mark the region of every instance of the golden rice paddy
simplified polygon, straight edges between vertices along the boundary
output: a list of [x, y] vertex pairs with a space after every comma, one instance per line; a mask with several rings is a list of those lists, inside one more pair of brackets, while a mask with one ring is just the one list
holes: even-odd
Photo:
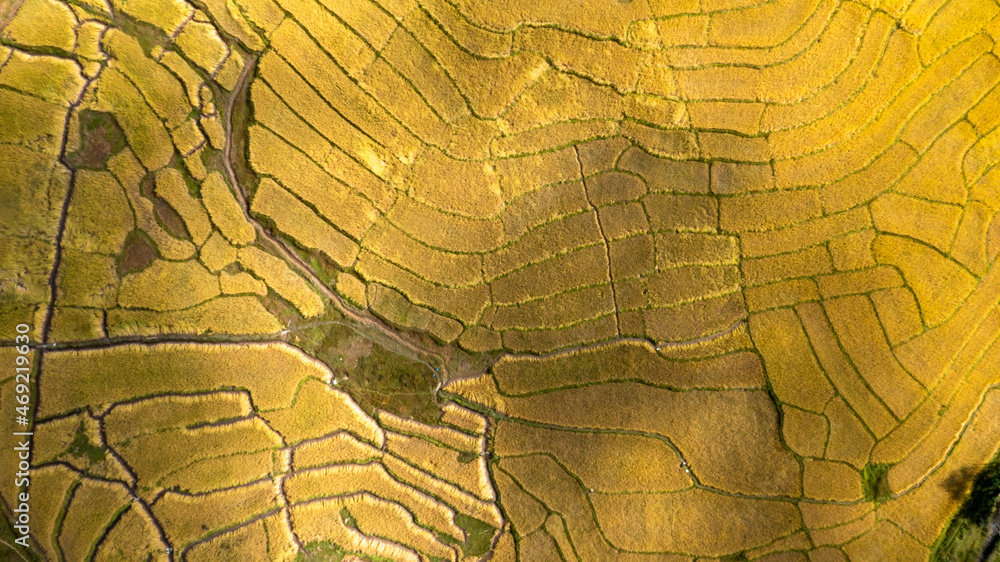
[[[32, 554], [51, 560], [190, 559], [292, 560], [328, 554], [336, 559], [479, 560], [691, 560], [697, 557], [788, 560], [948, 559], [968, 523], [950, 525], [980, 470], [997, 454], [1000, 434], [1000, 269], [1000, 7], [988, 0], [682, 0], [553, 2], [456, 0], [25, 0], [0, 7], [0, 261], [0, 358], [15, 363], [21, 323], [32, 340], [30, 379], [0, 379], [5, 402], [27, 387], [34, 433], [30, 488], [0, 485], [6, 518], [21, 492], [32, 492]], [[418, 386], [392, 361], [377, 367], [373, 342], [414, 364]], [[13, 448], [14, 414], [4, 417], [0, 450]], [[16, 458], [0, 455], [6, 473], [16, 473]]]

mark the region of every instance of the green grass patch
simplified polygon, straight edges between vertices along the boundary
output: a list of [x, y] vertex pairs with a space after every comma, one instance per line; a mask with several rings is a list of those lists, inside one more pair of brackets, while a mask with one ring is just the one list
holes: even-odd
[[339, 562], [346, 556], [347, 552], [338, 546], [328, 541], [319, 541], [303, 545], [304, 551], [300, 551], [294, 560], [297, 562]]
[[225, 110], [231, 96], [235, 96], [231, 118], [231, 142], [230, 153], [233, 170], [237, 180], [245, 191], [248, 200], [251, 200], [260, 181], [250, 164], [248, 135], [249, 127], [253, 123], [252, 108], [249, 94], [250, 86], [257, 72], [255, 67], [240, 91], [224, 94], [219, 87], [213, 87], [215, 101], [225, 128]]
[[[201, 185], [190, 173], [182, 158], [175, 152], [171, 164], [171, 166], [180, 172], [185, 183], [189, 195], [196, 199], [201, 199]], [[195, 114], [195, 119], [197, 118], [197, 114]]]
[[154, 48], [158, 46], [162, 48], [166, 48], [171, 44], [172, 40], [164, 31], [153, 26], [133, 19], [127, 16], [125, 17], [117, 17], [115, 20], [116, 27], [132, 37], [138, 42], [143, 51], [147, 56], [151, 56]]
[[[437, 380], [427, 365], [390, 350], [348, 326], [349, 322], [330, 305], [321, 317], [305, 320], [295, 318], [290, 314], [279, 314], [272, 305], [267, 307], [283, 322], [292, 321], [291, 343], [326, 364], [333, 371], [338, 387], [348, 392], [366, 412], [372, 415], [376, 409], [381, 409], [428, 424], [438, 423], [440, 411], [436, 401], [435, 390]], [[300, 330], [294, 328], [299, 324], [316, 326]]]
[[68, 449], [68, 453], [76, 457], [87, 458], [91, 464], [96, 464], [102, 461], [106, 458], [106, 453], [103, 447], [91, 443], [87, 435], [85, 426], [83, 421], [81, 420], [76, 432], [74, 439]]
[[323, 284], [329, 287], [335, 285], [336, 277], [340, 270], [328, 257], [318, 251], [304, 248], [294, 239], [281, 233], [272, 220], [265, 216], [254, 214], [254, 218], [264, 226], [272, 235], [281, 240], [304, 262], [308, 265], [310, 269]]
[[19, 546], [13, 541], [21, 535], [15, 535], [11, 522], [6, 515], [0, 517], [0, 550], [0, 560], [18, 561], [23, 560], [27, 560], [30, 562], [37, 562], [43, 560], [42, 556], [32, 548], [26, 549]]
[[356, 553], [350, 553], [338, 545], [327, 541], [317, 541], [304, 545], [305, 552], [300, 551], [295, 559], [295, 562], [339, 562], [345, 558], [348, 554], [353, 554], [363, 560], [371, 562], [391, 562], [391, 560], [383, 557], [363, 555]]
[[435, 531], [435, 534], [439, 541], [445, 544], [456, 544], [460, 545], [462, 542], [447, 534], [440, 532]]
[[372, 342], [370, 352], [359, 357], [355, 368], [343, 370], [348, 377], [341, 386], [351, 393], [363, 408], [370, 412], [378, 408], [428, 424], [436, 424], [440, 417], [440, 410], [437, 404], [435, 392], [436, 381], [430, 369], [424, 364], [393, 352], [379, 344]]
[[888, 473], [891, 465], [886, 464], [876, 464], [868, 463], [862, 471], [863, 489], [865, 499], [871, 501], [882, 501], [891, 497], [892, 493], [888, 483]]
[[351, 527], [349, 528], [357, 529], [357, 525], [356, 520], [345, 506], [341, 508], [339, 513], [346, 526]]
[[467, 556], [479, 557], [487, 553], [490, 549], [493, 538], [498, 530], [489, 524], [477, 519], [460, 513], [456, 513], [455, 518], [455, 524], [464, 530], [466, 535], [466, 540], [463, 546], [463, 553]]

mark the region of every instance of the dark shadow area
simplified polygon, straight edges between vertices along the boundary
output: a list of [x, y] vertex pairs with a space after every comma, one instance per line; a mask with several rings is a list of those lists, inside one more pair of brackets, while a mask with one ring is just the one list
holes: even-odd
[[990, 560], [995, 559], [996, 535], [990, 533], [991, 527], [995, 527], [994, 512], [1000, 492], [1000, 458], [995, 458], [984, 466], [964, 467], [950, 474], [942, 485], [956, 500], [966, 498], [948, 527], [935, 546], [930, 559], [936, 562]]
[[982, 469], [982, 467], [964, 467], [951, 473], [942, 485], [953, 499], [957, 501], [962, 499], [970, 489], [974, 480]]

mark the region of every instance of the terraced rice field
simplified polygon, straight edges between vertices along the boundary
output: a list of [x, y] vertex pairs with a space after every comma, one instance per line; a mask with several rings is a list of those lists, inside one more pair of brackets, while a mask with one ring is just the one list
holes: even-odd
[[[30, 548], [15, 547], [13, 529], [0, 529], [4, 556], [29, 560], [294, 560], [298, 559], [431, 560], [908, 560], [947, 559], [973, 544], [983, 516], [962, 501], [990, 489], [1000, 434], [1000, 5], [992, 0], [590, 0], [568, 3], [519, 0], [19, 0], [0, 4], [0, 360], [14, 364], [16, 325], [29, 325], [33, 422]], [[14, 447], [14, 374], [0, 376], [0, 452]], [[21, 489], [4, 480], [0, 500], [8, 520]], [[0, 453], [4, 474], [16, 473], [16, 457]]]

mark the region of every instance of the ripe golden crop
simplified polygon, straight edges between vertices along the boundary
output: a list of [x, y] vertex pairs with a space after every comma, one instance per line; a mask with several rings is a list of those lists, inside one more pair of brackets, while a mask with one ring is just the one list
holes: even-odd
[[81, 251], [109, 255], [117, 255], [122, 249], [127, 235], [135, 226], [134, 216], [124, 191], [111, 173], [82, 170], [76, 174], [75, 194], [68, 213], [64, 244]]
[[152, 513], [160, 522], [167, 537], [176, 548], [182, 548], [190, 543], [220, 530], [235, 526], [256, 516], [277, 509], [277, 500], [273, 482], [267, 480], [256, 484], [192, 496], [172, 491], [166, 492], [152, 507]]
[[[236, 345], [157, 344], [148, 346], [126, 345], [108, 349], [55, 352], [48, 360], [55, 366], [51, 375], [38, 391], [49, 395], [38, 416], [55, 415], [90, 404], [108, 404], [137, 397], [159, 394], [198, 392], [228, 386], [249, 389], [257, 407], [266, 410], [289, 406], [301, 380], [308, 377], [324, 380], [330, 375], [327, 369], [295, 348], [273, 343], [262, 344], [248, 343]], [[176, 377], [164, 376], [175, 372]]]
[[[134, 101], [130, 103], [145, 105], [147, 103], [158, 116], [165, 121], [167, 127], [172, 130], [184, 122], [192, 108], [181, 82], [166, 68], [157, 61], [148, 57], [137, 39], [117, 29], [111, 29], [105, 34], [103, 45], [114, 60], [118, 71], [124, 74], [141, 94], [143, 102]], [[132, 5], [136, 7], [153, 4], [153, 0], [141, 0]], [[120, 85], [112, 88], [128, 88], [128, 86]], [[146, 166], [152, 170], [159, 168]], [[165, 6], [170, 4], [160, 3]]]
[[61, 527], [58, 531], [58, 543], [65, 557], [76, 559], [86, 559], [92, 552], [105, 531], [114, 521], [117, 514], [128, 506], [131, 500], [129, 492], [125, 485], [120, 482], [107, 482], [84, 477], [73, 491], [63, 518]]
[[193, 429], [180, 428], [135, 436], [118, 447], [120, 454], [133, 469], [138, 477], [140, 487], [150, 490], [155, 490], [163, 487], [163, 478], [199, 459], [242, 453], [265, 451], [282, 447], [281, 437], [268, 427], [259, 419], [252, 418], [220, 426], [206, 426]]
[[[927, 558], [959, 502], [946, 485], [961, 468], [979, 465], [996, 450], [999, 270], [1000, 154], [1000, 8], [989, 0], [859, 2], [582, 2], [403, 0], [84, 0], [25, 0], [0, 14], [0, 173], [0, 319], [44, 345], [44, 373], [38, 374], [35, 461], [40, 486], [35, 537], [47, 557], [114, 559], [136, 552], [162, 557], [161, 527], [183, 558], [289, 559], [334, 546], [355, 557], [475, 559], [493, 547], [496, 559], [706, 557]], [[368, 413], [334, 385], [343, 376], [281, 339], [365, 371], [354, 355], [368, 346], [341, 341], [340, 330], [359, 314], [428, 360], [443, 359], [452, 398], [436, 427], [385, 412]], [[159, 344], [170, 338], [195, 338], [205, 344]], [[10, 482], [0, 487], [7, 505], [16, 499]]]
[[220, 291], [218, 278], [196, 261], [176, 262], [158, 260], [142, 271], [125, 277], [122, 282], [118, 297], [118, 304], [125, 308], [148, 309], [160, 311], [178, 310], [191, 307], [219, 295]]
[[200, 193], [203, 203], [213, 222], [227, 239], [234, 244], [240, 246], [249, 244], [255, 240], [256, 233], [253, 227], [248, 221], [241, 206], [237, 201], [228, 184], [219, 172], [211, 172], [202, 183]]
[[238, 253], [239, 264], [262, 279], [268, 286], [298, 309], [301, 314], [306, 317], [316, 316], [322, 312], [324, 306], [318, 295], [311, 289], [306, 281], [300, 277], [281, 259], [266, 253], [253, 246], [240, 249]]
[[188, 551], [186, 558], [193, 561], [211, 561], [233, 556], [248, 562], [266, 562], [274, 558], [269, 558], [268, 540], [269, 536], [264, 524], [261, 520], [254, 522], [196, 544]]
[[95, 560], [119, 560], [137, 552], [165, 553], [167, 547], [160, 538], [160, 534], [148, 512], [135, 504], [127, 508], [110, 530], [95, 552]]
[[175, 44], [187, 58], [193, 62], [205, 72], [211, 75], [218, 69], [229, 54], [229, 50], [212, 24], [195, 21], [191, 21], [184, 25], [180, 32], [176, 37]]
[[53, 104], [67, 106], [80, 96], [84, 85], [83, 78], [77, 68], [71, 61], [53, 56], [31, 55], [14, 49], [0, 72], [0, 83]]
[[102, 78], [102, 87], [98, 96], [100, 107], [107, 108], [113, 112], [135, 154], [145, 167], [150, 170], [158, 170], [168, 164], [174, 152], [173, 144], [165, 128], [158, 117], [144, 100], [141, 94], [124, 75], [113, 68], [105, 69]]
[[29, 47], [53, 48], [66, 52], [72, 52], [75, 41], [74, 30], [76, 19], [69, 7], [55, 0], [28, 0], [16, 13], [3, 30], [4, 39]]
[[57, 307], [53, 312], [51, 332], [53, 338], [57, 341], [69, 341], [92, 340], [104, 337], [102, 322], [102, 315], [99, 310], [94, 309], [67, 307]]
[[[318, 469], [302, 470], [288, 477], [285, 482], [285, 489], [290, 503], [295, 504], [314, 499], [326, 498], [363, 491], [404, 506], [414, 515], [417, 523], [455, 537], [462, 537], [462, 532], [453, 522], [454, 512], [451, 508], [437, 501], [430, 496], [393, 479], [380, 464], [370, 463], [362, 465], [344, 465]], [[314, 505], [311, 501], [308, 505]]]
[[[260, 303], [259, 299], [248, 296], [236, 296], [232, 297], [217, 297], [205, 302], [183, 310], [160, 312], [144, 310], [133, 310], [115, 309], [108, 312], [107, 327], [109, 334], [113, 336], [127, 336], [186, 333], [193, 334], [219, 333], [249, 335], [268, 335], [278, 333], [282, 328], [282, 324]], [[260, 294], [258, 284], [263, 288], [263, 283], [254, 279], [255, 283], [252, 288], [255, 294]], [[225, 282], [220, 279], [225, 293]], [[266, 286], [262, 292], [266, 293]]]
[[0, 141], [8, 144], [19, 145], [27, 149], [41, 152], [48, 156], [55, 155], [59, 151], [58, 140], [62, 138], [63, 120], [60, 116], [61, 111], [60, 107], [37, 98], [4, 89], [0, 94], [0, 121], [4, 125], [0, 130]]
[[503, 422], [498, 425], [493, 452], [502, 458], [536, 454], [551, 454], [572, 474], [581, 480], [584, 486], [595, 491], [612, 493], [629, 492], [672, 492], [688, 488], [694, 483], [685, 472], [679, 458], [666, 442], [646, 436], [598, 432], [562, 431], [540, 428], [514, 422]]
[[306, 121], [295, 113], [282, 98], [264, 81], [256, 81], [250, 89], [255, 121], [281, 137], [304, 152], [309, 158], [318, 163], [323, 163], [331, 150], [331, 144]]
[[466, 492], [473, 494], [483, 499], [490, 500], [494, 499], [484, 459], [479, 458], [482, 462], [475, 461], [463, 463], [459, 461], [460, 452], [446, 447], [440, 446], [423, 439], [389, 432], [386, 439], [387, 451], [397, 456], [408, 459], [419, 468], [444, 480]]
[[339, 432], [333, 435], [316, 440], [312, 440], [299, 444], [294, 453], [293, 464], [296, 470], [335, 464], [364, 463], [381, 457], [382, 451], [367, 443], [362, 442], [347, 432]]
[[229, 391], [221, 391], [209, 394], [157, 396], [115, 406], [104, 418], [104, 427], [109, 443], [117, 444], [138, 436], [170, 429], [246, 416], [252, 409], [247, 395], [243, 392]]
[[48, 556], [56, 557], [56, 547], [54, 543], [57, 537], [59, 519], [68, 501], [68, 496], [78, 484], [81, 478], [79, 474], [64, 465], [56, 464], [32, 470], [30, 477], [36, 488], [30, 493], [32, 526], [38, 533], [41, 550]]
[[429, 307], [456, 318], [465, 323], [474, 323], [488, 303], [488, 289], [482, 285], [457, 288], [444, 287], [430, 283], [403, 269], [394, 265], [370, 252], [364, 252], [360, 255], [356, 269], [361, 277], [370, 282], [377, 282], [396, 289], [408, 295], [412, 303]]
[[359, 531], [369, 536], [381, 537], [398, 544], [412, 548], [421, 554], [448, 559], [454, 556], [454, 551], [445, 544], [431, 532], [415, 524], [412, 517], [402, 506], [376, 497], [366, 493], [344, 499], [344, 506], [355, 521]]
[[[181, 173], [177, 169], [168, 168], [157, 171], [155, 177], [155, 194], [162, 198], [176, 210], [183, 220], [195, 244], [199, 246], [205, 242], [212, 231], [212, 227], [205, 209], [199, 201], [192, 197]], [[183, 129], [183, 126], [174, 133]], [[193, 123], [191, 120], [186, 123]]]
[[295, 239], [301, 246], [322, 252], [340, 267], [349, 268], [354, 264], [358, 251], [358, 244], [320, 218], [305, 204], [272, 180], [266, 178], [260, 183], [250, 208], [250, 212], [270, 218], [279, 230]]
[[339, 430], [347, 430], [365, 440], [378, 446], [382, 445], [384, 438], [381, 428], [355, 404], [346, 393], [318, 380], [310, 378], [303, 381], [297, 390], [292, 406], [286, 409], [265, 412], [261, 415], [273, 429], [282, 435], [287, 444], [293, 445], [307, 439], [317, 438]]

